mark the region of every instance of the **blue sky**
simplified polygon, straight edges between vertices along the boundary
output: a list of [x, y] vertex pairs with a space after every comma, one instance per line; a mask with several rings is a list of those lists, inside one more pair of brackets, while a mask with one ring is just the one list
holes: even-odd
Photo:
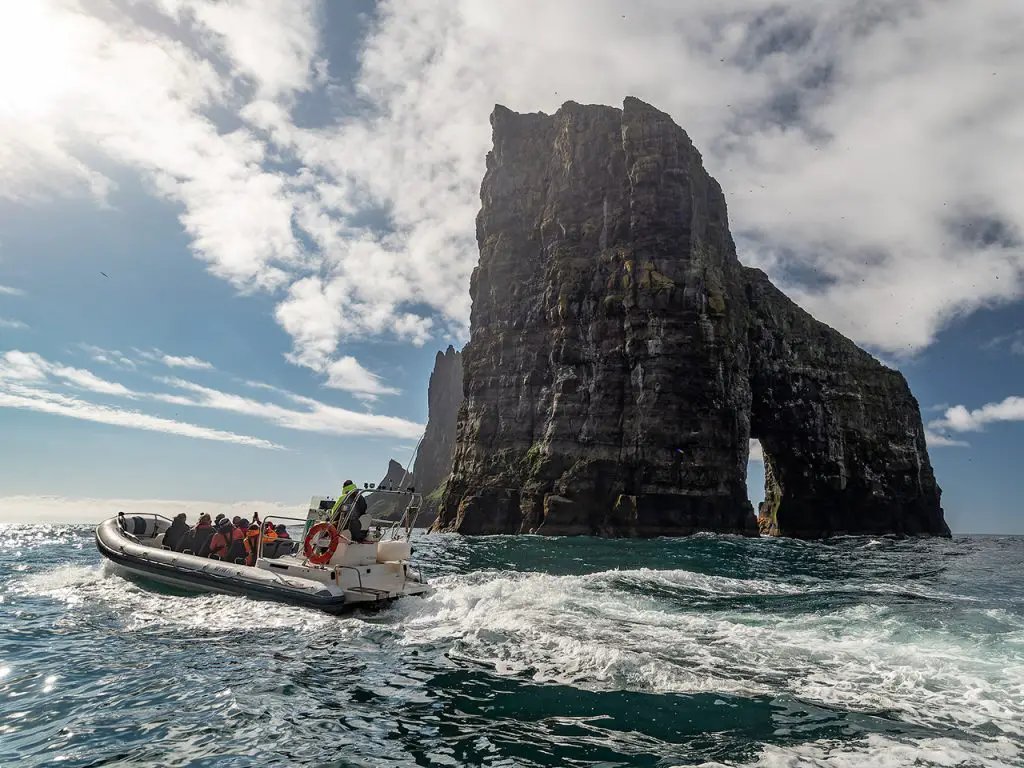
[[[378, 480], [391, 456], [405, 462], [426, 419], [426, 384], [435, 352], [468, 336], [468, 278], [476, 259], [474, 223], [493, 104], [551, 112], [564, 100], [614, 104], [633, 94], [669, 112], [688, 132], [726, 192], [741, 261], [764, 268], [798, 303], [904, 372], [922, 407], [948, 520], [956, 532], [1024, 532], [1018, 459], [1024, 416], [1024, 307], [1020, 302], [1024, 261], [1023, 149], [1024, 92], [1019, 85], [1024, 14], [1013, 0], [965, 8], [902, 0], [855, 7], [815, 0], [790, 10], [763, 0], [636, 4], [617, 2], [413, 3], [166, 0], [39, 1], [0, 8], [0, 498], [30, 512], [36, 498], [247, 500], [301, 504], [312, 494], [331, 492], [343, 479]], [[760, 499], [761, 464], [751, 463], [751, 497]]]

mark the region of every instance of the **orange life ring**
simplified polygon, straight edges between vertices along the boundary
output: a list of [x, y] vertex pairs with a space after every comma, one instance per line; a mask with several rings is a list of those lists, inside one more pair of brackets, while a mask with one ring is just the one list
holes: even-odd
[[[304, 555], [311, 564], [326, 564], [334, 554], [340, 542], [340, 534], [334, 525], [328, 522], [320, 522], [311, 527], [304, 540]], [[319, 554], [315, 554], [312, 541], [326, 531], [331, 537], [330, 543], [326, 550]]]

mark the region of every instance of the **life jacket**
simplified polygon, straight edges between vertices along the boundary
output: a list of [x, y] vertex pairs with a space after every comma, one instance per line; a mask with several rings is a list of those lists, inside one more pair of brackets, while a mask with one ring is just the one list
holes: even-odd
[[255, 564], [256, 555], [258, 550], [258, 544], [260, 533], [259, 529], [254, 529], [250, 528], [245, 534], [245, 542], [247, 550], [246, 563], [251, 566]]
[[339, 511], [345, 498], [353, 491], [357, 490], [357, 486], [353, 483], [347, 483], [343, 488], [331, 511], [331, 516], [333, 519], [336, 515], [340, 521]]
[[222, 559], [224, 559], [227, 553], [229, 544], [227, 535], [219, 530], [210, 540], [210, 556], [216, 555]]
[[248, 542], [242, 529], [235, 527], [232, 531], [226, 559], [231, 562], [241, 559], [244, 562], [248, 560], [248, 555], [249, 551]]
[[264, 532], [263, 537], [263, 542], [266, 543], [276, 540], [279, 537], [275, 530], [269, 529]]

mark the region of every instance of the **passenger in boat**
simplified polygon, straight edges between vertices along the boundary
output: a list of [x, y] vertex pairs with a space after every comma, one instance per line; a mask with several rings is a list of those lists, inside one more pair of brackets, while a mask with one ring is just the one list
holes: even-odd
[[[249, 522], [236, 517], [237, 522], [232, 528], [230, 532], [230, 541], [227, 554], [225, 559], [231, 562], [247, 562], [249, 552], [246, 534]], [[244, 527], [241, 523], [245, 523]]]
[[348, 529], [354, 542], [363, 542], [367, 537], [373, 520], [367, 511], [367, 503], [361, 494], [356, 501], [355, 510], [351, 513]]
[[290, 539], [287, 529], [286, 525], [283, 523], [279, 523], [276, 527], [276, 531], [278, 539]]
[[[342, 490], [331, 511], [329, 519], [336, 523], [340, 522], [341, 518], [340, 510], [347, 496], [351, 493], [357, 490], [357, 486], [350, 480], [345, 480], [343, 486]], [[365, 500], [362, 505], [365, 507]]]
[[268, 543], [277, 539], [278, 535], [276, 530], [272, 522], [266, 521], [263, 528], [263, 540], [264, 544]]
[[227, 520], [222, 518], [218, 526], [216, 531], [210, 539], [209, 550], [209, 557], [215, 556], [220, 559], [225, 559], [230, 545], [231, 533], [232, 526]]
[[164, 535], [163, 546], [175, 551], [180, 552], [184, 547], [185, 540], [189, 532], [185, 513], [180, 513], [174, 517], [170, 526]]
[[260, 528], [259, 524], [255, 522], [251, 524], [246, 532], [246, 544], [248, 549], [246, 561], [246, 564], [251, 566], [254, 565], [259, 548]]
[[203, 514], [192, 531], [192, 537], [189, 548], [197, 555], [201, 557], [208, 557], [210, 550], [210, 541], [215, 533], [211, 523], [211, 517], [207, 514]]

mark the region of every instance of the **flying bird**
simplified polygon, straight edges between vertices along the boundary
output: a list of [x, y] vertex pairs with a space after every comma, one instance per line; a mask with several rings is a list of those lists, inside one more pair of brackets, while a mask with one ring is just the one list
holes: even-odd
[[100, 274], [109, 279], [109, 275], [102, 271], [100, 271]]

